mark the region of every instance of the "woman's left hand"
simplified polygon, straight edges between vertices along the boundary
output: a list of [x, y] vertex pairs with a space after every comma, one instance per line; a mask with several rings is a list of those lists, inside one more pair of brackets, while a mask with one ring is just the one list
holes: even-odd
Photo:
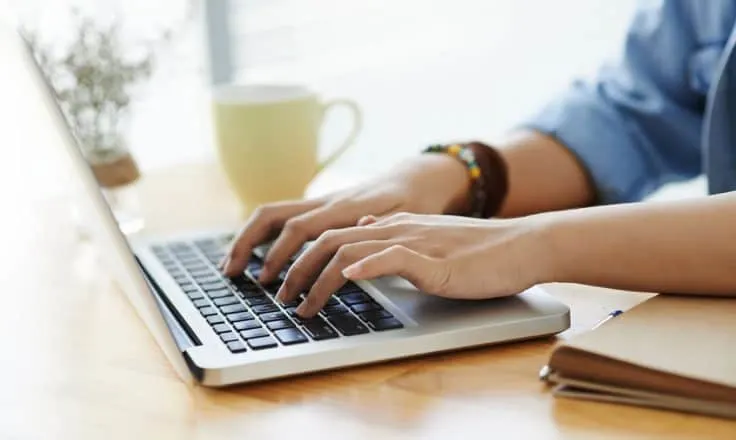
[[409, 281], [424, 293], [459, 299], [478, 299], [512, 295], [551, 278], [551, 261], [549, 247], [541, 233], [544, 229], [543, 224], [535, 217], [506, 220], [485, 220], [443, 215], [396, 214], [379, 220], [370, 217], [362, 219], [356, 227], [326, 231], [292, 265], [277, 296], [278, 301], [290, 302], [311, 285], [309, 292], [296, 312], [303, 317], [312, 317], [323, 307], [333, 293], [349, 280], [363, 280], [392, 275], [397, 275]]

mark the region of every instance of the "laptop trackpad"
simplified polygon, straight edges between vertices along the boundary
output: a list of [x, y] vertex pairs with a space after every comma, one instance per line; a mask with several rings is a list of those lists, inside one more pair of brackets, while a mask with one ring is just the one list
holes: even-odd
[[529, 300], [529, 294], [525, 293], [509, 297], [478, 300], [461, 300], [444, 298], [421, 293], [410, 283], [403, 279], [396, 277], [389, 277], [370, 281], [372, 285], [385, 295], [389, 302], [398, 308], [406, 315], [419, 324], [442, 323], [451, 325], [458, 322], [466, 324], [476, 320], [478, 324], [486, 323], [490, 320], [507, 321], [528, 318], [539, 313], [535, 311]]

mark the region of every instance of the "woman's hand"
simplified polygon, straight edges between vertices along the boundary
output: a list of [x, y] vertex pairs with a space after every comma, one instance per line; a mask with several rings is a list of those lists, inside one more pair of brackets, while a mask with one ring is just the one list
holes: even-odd
[[275, 238], [265, 259], [260, 281], [266, 283], [273, 281], [291, 257], [308, 241], [315, 239], [328, 230], [353, 226], [365, 215], [385, 216], [398, 212], [409, 212], [430, 214], [463, 213], [469, 209], [469, 197], [470, 181], [465, 167], [454, 158], [443, 155], [422, 155], [363, 185], [319, 199], [277, 203], [264, 206], [257, 209], [235, 241], [228, 256], [223, 263], [223, 269], [226, 275], [235, 276], [242, 273], [251, 255], [253, 248]]
[[398, 214], [377, 221], [373, 216], [361, 219], [358, 226], [325, 232], [296, 261], [291, 267], [276, 299], [289, 302], [309, 288], [309, 292], [297, 311], [300, 316], [311, 317], [320, 310], [332, 294], [348, 280], [365, 280], [382, 276], [397, 275], [409, 281], [425, 293], [452, 298], [477, 299], [512, 295], [551, 278], [550, 255], [543, 237], [543, 223], [535, 217], [510, 220], [481, 220], [455, 216]]

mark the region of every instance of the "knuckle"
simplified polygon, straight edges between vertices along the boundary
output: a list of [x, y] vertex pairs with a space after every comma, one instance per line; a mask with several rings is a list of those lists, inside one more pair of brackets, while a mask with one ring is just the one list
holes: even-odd
[[336, 230], [328, 230], [323, 232], [314, 244], [319, 248], [324, 249], [329, 248], [336, 245], [339, 241], [340, 233]]
[[261, 221], [269, 219], [272, 215], [273, 209], [270, 205], [261, 205], [256, 208], [253, 212], [251, 217], [256, 221]]
[[350, 264], [355, 261], [358, 257], [358, 246], [354, 244], [349, 244], [340, 247], [336, 253], [334, 259], [337, 264], [341, 266]]
[[297, 236], [303, 236], [307, 235], [307, 222], [299, 217], [295, 217], [286, 221], [284, 227], [284, 231], [290, 234]]
[[408, 252], [408, 250], [405, 246], [398, 244], [393, 244], [388, 250], [388, 252], [394, 255], [398, 258], [402, 259], [406, 257]]

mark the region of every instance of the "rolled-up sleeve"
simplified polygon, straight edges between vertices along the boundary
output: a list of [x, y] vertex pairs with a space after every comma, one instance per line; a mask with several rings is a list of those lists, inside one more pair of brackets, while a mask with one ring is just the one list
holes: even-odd
[[700, 137], [706, 96], [689, 85], [688, 64], [698, 44], [693, 34], [688, 9], [694, 5], [686, 1], [670, 0], [638, 11], [628, 31], [622, 58], [618, 63], [604, 67], [592, 82], [579, 81], [523, 123], [523, 127], [539, 131], [557, 139], [573, 153], [587, 171], [597, 191], [599, 203], [604, 204], [638, 201], [666, 183], [692, 178], [701, 173]]

